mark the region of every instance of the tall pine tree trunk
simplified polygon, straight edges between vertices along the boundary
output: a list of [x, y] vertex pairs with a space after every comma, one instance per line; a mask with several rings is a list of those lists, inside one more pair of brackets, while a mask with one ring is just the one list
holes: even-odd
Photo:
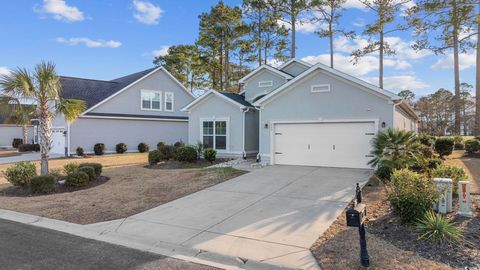
[[262, 13], [259, 7], [258, 16], [258, 34], [257, 38], [258, 54], [258, 63], [260, 67], [262, 64], [262, 26]]
[[333, 37], [332, 24], [333, 23], [329, 22], [329, 37], [330, 55], [330, 67], [333, 68], [334, 68], [334, 56], [333, 41]]
[[40, 143], [41, 165], [41, 175], [45, 175], [49, 173], [48, 163], [49, 153], [51, 146], [52, 133], [51, 126], [51, 114], [50, 114], [47, 101], [44, 101], [39, 104], [40, 106], [40, 127], [39, 125], [40, 131]]
[[476, 103], [475, 122], [475, 133], [473, 133], [477, 136], [480, 136], [480, 68], [479, 70], [480, 62], [480, 0], [478, 4], [479, 5], [478, 9], [477, 22], [477, 38], [476, 59]]
[[384, 34], [383, 30], [381, 31], [380, 32], [379, 57], [379, 87], [383, 89], [384, 85], [383, 78], [384, 80]]
[[459, 51], [458, 30], [459, 32], [457, 21], [457, 10], [456, 1], [452, 1], [453, 14], [454, 18], [453, 31], [453, 43], [454, 65], [454, 83], [455, 87], [454, 106], [454, 135], [460, 135], [461, 123], [461, 119], [460, 96], [460, 88], [459, 65]]
[[292, 59], [296, 57], [296, 15], [295, 17], [292, 13], [291, 18], [291, 57]]

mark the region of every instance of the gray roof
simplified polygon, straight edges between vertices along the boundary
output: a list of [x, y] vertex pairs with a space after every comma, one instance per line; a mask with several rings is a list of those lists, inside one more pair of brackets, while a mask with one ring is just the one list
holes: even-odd
[[60, 80], [62, 87], [62, 97], [64, 98], [84, 100], [87, 104], [87, 109], [92, 107], [134, 82], [151, 72], [157, 68], [153, 68], [135, 73], [109, 81], [98, 80], [61, 76]]
[[243, 95], [232, 93], [218, 92], [229, 98], [245, 106], [250, 107], [254, 107], [253, 105], [246, 101], [245, 100], [245, 96]]

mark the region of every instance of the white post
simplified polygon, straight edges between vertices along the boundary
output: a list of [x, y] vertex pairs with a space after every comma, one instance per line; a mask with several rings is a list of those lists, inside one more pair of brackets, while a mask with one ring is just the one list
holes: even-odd
[[468, 217], [472, 217], [472, 213], [470, 207], [470, 185], [469, 181], [459, 181], [458, 189], [459, 199], [459, 210], [458, 214], [461, 216]]
[[434, 209], [441, 213], [445, 214], [452, 211], [452, 188], [453, 183], [452, 179], [446, 178], [435, 178], [433, 179], [436, 184], [436, 186], [437, 190], [441, 192], [439, 200], [434, 206]]

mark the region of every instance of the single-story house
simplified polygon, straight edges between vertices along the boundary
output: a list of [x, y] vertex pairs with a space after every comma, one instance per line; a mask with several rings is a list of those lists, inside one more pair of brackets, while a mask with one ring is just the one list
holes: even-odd
[[[0, 114], [0, 148], [12, 148], [13, 139], [18, 138], [23, 139], [23, 131], [22, 127], [8, 122], [6, 117], [7, 113], [4, 115]], [[28, 141], [25, 143], [33, 143], [36, 139], [34, 136], [37, 127], [32, 124], [27, 126]]]
[[269, 164], [320, 166], [362, 168], [369, 168], [368, 162], [371, 158], [371, 140], [380, 131], [390, 128], [417, 131], [418, 118], [412, 108], [397, 95], [320, 63], [313, 65], [297, 59], [293, 59], [276, 68], [268, 65], [262, 65], [240, 80], [243, 88], [239, 94], [222, 93], [212, 90], [192, 102], [182, 109], [189, 114], [189, 143], [203, 142], [205, 146], [216, 148], [220, 156], [246, 156], [257, 155], [257, 159]]

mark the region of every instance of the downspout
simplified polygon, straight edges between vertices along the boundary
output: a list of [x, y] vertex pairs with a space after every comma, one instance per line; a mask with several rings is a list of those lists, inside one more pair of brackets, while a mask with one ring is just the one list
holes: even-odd
[[262, 139], [261, 133], [262, 135], [262, 119], [261, 115], [262, 109], [261, 107], [257, 107], [259, 114], [259, 127], [258, 134], [259, 138], [258, 145], [258, 152], [256, 160], [257, 164], [259, 162], [261, 162], [261, 153], [262, 149], [261, 145]]
[[67, 150], [68, 156], [71, 156], [71, 139], [70, 130], [71, 130], [70, 126], [70, 122], [67, 122]]

